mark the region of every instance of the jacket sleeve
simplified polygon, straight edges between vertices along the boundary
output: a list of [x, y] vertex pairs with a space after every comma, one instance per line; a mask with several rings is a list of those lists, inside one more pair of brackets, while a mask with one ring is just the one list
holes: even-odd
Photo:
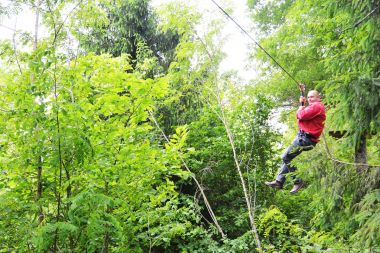
[[301, 110], [298, 110], [296, 115], [298, 120], [308, 120], [312, 119], [317, 116], [321, 114], [323, 110], [322, 109], [318, 104], [313, 104]]

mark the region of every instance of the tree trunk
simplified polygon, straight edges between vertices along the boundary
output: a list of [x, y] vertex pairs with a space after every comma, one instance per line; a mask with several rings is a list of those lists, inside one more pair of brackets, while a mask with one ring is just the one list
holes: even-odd
[[357, 163], [356, 168], [358, 173], [362, 173], [366, 171], [368, 167], [368, 166], [364, 164], [367, 164], [367, 140], [365, 134], [363, 134], [360, 138], [360, 140], [358, 144], [355, 148], [355, 163]]
[[[106, 226], [106, 232], [104, 238], [102, 253], [109, 253], [109, 246], [110, 238], [109, 231], [108, 231], [110, 227], [107, 223]], [[105, 193], [108, 197], [109, 193], [109, 184], [107, 180], [105, 180]], [[111, 214], [111, 209], [108, 205], [107, 210], [108, 215], [110, 212]], [[116, 165], [116, 160], [115, 163]]]
[[[42, 197], [43, 188], [42, 185], [42, 159], [40, 156], [38, 160], [37, 175], [37, 191], [36, 202], [38, 202]], [[39, 223], [42, 223], [44, 216], [42, 206], [42, 204], [38, 204], [39, 206], [38, 217]]]
[[[37, 178], [37, 192], [36, 201], [38, 202], [42, 197], [43, 188], [42, 187], [42, 158], [40, 155], [38, 159]], [[35, 15], [35, 32], [33, 48], [36, 49], [37, 47], [38, 38], [39, 18], [40, 13], [39, 10], [42, 1], [38, 1], [36, 6]], [[43, 205], [39, 204], [39, 212], [38, 214], [39, 218], [39, 223], [41, 223], [42, 222], [44, 218], [42, 206]], [[31, 78], [34, 79], [34, 75], [32, 75]]]
[[[70, 183], [71, 177], [70, 172], [68, 168], [64, 166], [66, 177], [67, 182], [69, 182], [69, 183], [66, 189], [66, 195], [69, 200], [72, 194], [72, 190], [71, 181]], [[69, 207], [70, 203], [68, 203], [67, 210]]]
[[368, 171], [367, 158], [367, 142], [366, 135], [362, 134], [359, 142], [355, 148], [355, 165], [358, 175], [360, 178], [360, 184], [355, 193], [353, 197], [352, 205], [353, 203], [353, 205], [360, 202], [362, 199], [371, 188], [370, 171], [369, 169]]
[[39, 21], [39, 19], [40, 11], [41, 1], [38, 1], [36, 7], [35, 24], [35, 28], [34, 39], [33, 48], [36, 49], [37, 49], [38, 39]]
[[232, 133], [229, 127], [225, 116], [224, 113], [222, 105], [221, 100], [218, 99], [220, 108], [221, 108], [222, 112], [220, 116], [220, 120], [221, 119], [223, 123], [233, 152], [233, 156], [236, 167], [237, 170], [240, 178], [245, 200], [247, 206], [249, 219], [254, 238], [258, 249], [261, 251], [262, 249], [261, 243], [255, 221], [255, 216], [254, 211], [255, 211], [252, 207], [251, 201], [251, 197], [248, 192], [243, 174], [240, 167], [240, 163], [238, 159], [233, 137]]

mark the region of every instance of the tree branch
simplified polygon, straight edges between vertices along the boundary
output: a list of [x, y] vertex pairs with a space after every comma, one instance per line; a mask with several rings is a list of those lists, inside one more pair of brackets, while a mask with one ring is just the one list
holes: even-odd
[[[189, 168], [187, 164], [181, 156], [180, 155], [180, 159], [186, 169], [190, 174], [192, 178], [196, 184], [202, 196], [208, 211], [215, 225], [222, 236], [222, 238], [226, 238], [226, 236], [223, 231], [217, 220], [215, 215], [210, 205], [202, 187], [199, 182], [193, 174]], [[164, 132], [160, 127], [153, 114], [149, 109], [148, 111], [150, 116], [156, 126], [161, 132], [166, 141], [166, 142], [170, 143], [170, 141]]]
[[14, 53], [16, 61], [19, 71], [21, 75], [23, 74], [20, 63], [18, 59], [18, 57], [16, 45], [16, 35], [17, 31], [16, 28], [16, 24], [15, 23], [15, 27], [13, 31], [14, 31], [12, 38], [13, 44]]
[[363, 22], [370, 16], [378, 9], [379, 9], [380, 5], [378, 6], [370, 12], [364, 17], [360, 20], [356, 22], [353, 26], [347, 28], [341, 31], [340, 33], [342, 33], [346, 31], [357, 27]]

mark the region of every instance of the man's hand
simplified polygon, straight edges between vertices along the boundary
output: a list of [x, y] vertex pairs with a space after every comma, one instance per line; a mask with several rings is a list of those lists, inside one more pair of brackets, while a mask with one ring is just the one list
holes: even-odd
[[298, 109], [298, 111], [302, 110], [306, 107], [304, 105], [306, 101], [306, 98], [304, 96], [300, 96], [299, 101], [300, 105]]
[[301, 92], [301, 96], [299, 100], [300, 104], [300, 106], [304, 106], [306, 101], [305, 94], [305, 84], [301, 83], [299, 83], [299, 88]]
[[298, 111], [303, 110], [305, 107], [306, 106], [299, 106]]

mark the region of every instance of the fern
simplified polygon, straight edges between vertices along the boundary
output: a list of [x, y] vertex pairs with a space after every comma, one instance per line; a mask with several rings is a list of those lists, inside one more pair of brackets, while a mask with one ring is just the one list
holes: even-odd
[[352, 235], [350, 239], [354, 242], [355, 245], [363, 247], [365, 249], [371, 250], [375, 249], [380, 250], [380, 190], [376, 189], [365, 196], [361, 202], [356, 205], [358, 209], [357, 214], [353, 217], [359, 224], [359, 228], [356, 233]]

